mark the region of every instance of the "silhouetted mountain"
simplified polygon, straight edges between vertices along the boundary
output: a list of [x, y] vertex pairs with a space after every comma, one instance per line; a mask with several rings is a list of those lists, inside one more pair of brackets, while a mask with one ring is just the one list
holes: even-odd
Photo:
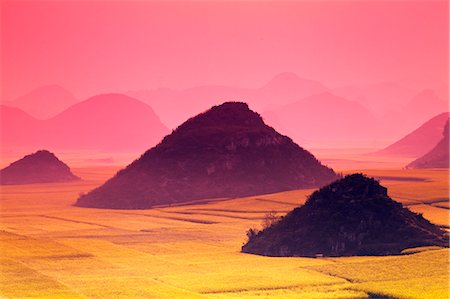
[[293, 210], [280, 220], [258, 233], [249, 233], [249, 240], [242, 248], [242, 252], [271, 256], [314, 256], [318, 255], [329, 256], [379, 255], [399, 254], [403, 250], [407, 248], [432, 245], [443, 246], [448, 246], [448, 234], [418, 214], [412, 212], [388, 196], [386, 188], [382, 186], [375, 180], [360, 174], [353, 174], [345, 177], [313, 193], [304, 205]]
[[161, 122], [150, 106], [136, 99], [120, 94], [105, 94], [92, 97], [84, 101], [77, 103], [51, 119], [39, 121], [10, 108], [1, 108], [6, 117], [1, 120], [2, 130], [5, 135], [5, 142], [1, 145], [5, 148], [18, 148], [27, 150], [38, 147], [48, 147], [65, 150], [95, 150], [112, 152], [123, 151], [142, 151], [158, 143], [169, 131]]
[[378, 152], [376, 154], [389, 155], [397, 155], [417, 157], [424, 155], [428, 152], [441, 140], [445, 124], [449, 119], [449, 113], [445, 112], [434, 117], [412, 132], [393, 144]]
[[265, 124], [258, 114], [250, 110], [245, 103], [229, 102], [213, 108], [186, 121], [170, 135], [165, 137], [161, 143], [147, 152], [100, 187], [79, 198], [76, 205], [85, 207], [135, 209], [149, 208], [153, 206], [202, 199], [245, 196], [318, 186], [325, 184], [337, 178], [336, 174], [330, 169], [324, 166], [311, 154], [294, 143], [290, 138], [281, 135]]
[[19, 160], [12, 163], [8, 166], [0, 171], [0, 185], [14, 185], [38, 183], [45, 183], [64, 182], [76, 180], [80, 179], [72, 174], [69, 167], [61, 161], [52, 153], [46, 150], [41, 150], [26, 156]]
[[46, 119], [52, 117], [79, 101], [67, 90], [57, 85], [49, 85], [47, 86], [43, 86], [35, 89], [29, 93], [19, 97], [17, 99], [4, 103], [8, 106], [19, 108], [36, 118], [41, 119]]
[[268, 124], [273, 126], [284, 134], [292, 137], [295, 141], [307, 144], [319, 144], [326, 146], [339, 144], [349, 147], [353, 145], [362, 143], [371, 144], [376, 137], [377, 128], [378, 122], [370, 112], [357, 102], [347, 100], [327, 92], [308, 97], [291, 104], [263, 113], [263, 115]]
[[441, 141], [429, 152], [407, 165], [407, 168], [449, 168], [449, 121], [447, 121], [443, 134]]

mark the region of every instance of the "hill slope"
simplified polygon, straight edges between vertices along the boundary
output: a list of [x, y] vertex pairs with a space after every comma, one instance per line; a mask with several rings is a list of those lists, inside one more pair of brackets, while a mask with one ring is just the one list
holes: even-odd
[[304, 98], [296, 102], [273, 110], [267, 111], [264, 115], [269, 124], [273, 124], [277, 128], [283, 129], [283, 133], [291, 136], [294, 140], [309, 143], [319, 144], [325, 146], [340, 144], [348, 147], [353, 145], [362, 143], [371, 144], [376, 137], [377, 120], [370, 112], [357, 102], [348, 100], [334, 95], [328, 92], [325, 92]]
[[36, 183], [43, 183], [64, 182], [78, 180], [79, 178], [72, 174], [69, 167], [61, 161], [51, 152], [45, 150], [41, 150], [26, 156], [19, 160], [12, 163], [8, 166], [0, 171], [0, 185], [6, 185], [29, 184]]
[[410, 163], [406, 168], [449, 168], [449, 121], [447, 121], [441, 141], [429, 152], [423, 156]]
[[3, 105], [0, 105], [0, 137], [2, 148], [26, 147], [31, 144], [34, 148], [39, 142], [40, 127], [42, 122], [36, 119], [27, 113], [18, 108], [11, 107]]
[[353, 174], [320, 189], [312, 194], [304, 205], [293, 210], [280, 220], [257, 234], [250, 233], [249, 240], [242, 248], [242, 252], [271, 256], [314, 256], [318, 254], [326, 256], [378, 255], [398, 254], [406, 248], [431, 245], [448, 246], [448, 237], [445, 232], [421, 216], [412, 212], [387, 196], [387, 190], [376, 181], [359, 174]]
[[163, 136], [169, 132], [169, 131], [161, 122], [150, 106], [136, 99], [120, 94], [103, 94], [92, 97], [69, 108], [55, 117], [50, 119], [46, 122], [45, 137], [49, 144], [59, 148], [94, 148], [99, 150], [112, 151], [119, 151], [126, 150], [141, 151], [159, 142]]
[[449, 113], [445, 112], [434, 117], [406, 136], [377, 153], [377, 154], [388, 155], [397, 155], [418, 157], [424, 155], [429, 151], [440, 141], [445, 125], [449, 118]]
[[250, 110], [245, 103], [229, 102], [213, 108], [185, 122], [170, 135], [165, 137], [161, 143], [147, 152], [103, 185], [78, 199], [76, 205], [88, 207], [135, 209], [153, 207], [151, 206], [201, 199], [244, 196], [319, 186], [336, 179], [337, 175], [330, 169], [324, 166], [311, 154], [297, 145], [289, 138], [280, 134], [266, 125], [258, 114]]
[[[323, 92], [327, 89], [319, 82], [302, 78], [292, 73], [286, 72], [277, 75], [263, 86], [259, 88], [248, 88], [228, 86], [212, 85], [194, 87], [182, 90], [164, 88], [153, 90], [130, 91], [127, 94], [134, 96], [147, 102], [170, 128], [175, 128], [180, 125], [183, 121], [201, 111], [205, 111], [210, 107], [214, 105], [218, 105], [226, 101], [241, 101], [245, 99], [249, 106], [258, 111], [264, 111], [275, 105], [285, 105], [300, 99], [318, 93]], [[177, 110], [172, 108], [177, 106]]]
[[142, 151], [158, 143], [169, 131], [161, 122], [150, 106], [136, 99], [120, 94], [103, 94], [89, 98], [70, 107], [56, 116], [47, 120], [37, 120], [14, 108], [2, 107], [2, 112], [5, 116], [1, 121], [2, 132], [5, 136], [2, 146], [6, 148], [19, 148], [29, 150], [38, 147], [51, 148], [61, 150], [89, 150], [113, 152], [134, 151]]
[[78, 101], [69, 91], [57, 85], [50, 85], [37, 88], [26, 94], [12, 101], [4, 103], [9, 106], [19, 108], [38, 119], [47, 119], [56, 115], [72, 105], [76, 104]]

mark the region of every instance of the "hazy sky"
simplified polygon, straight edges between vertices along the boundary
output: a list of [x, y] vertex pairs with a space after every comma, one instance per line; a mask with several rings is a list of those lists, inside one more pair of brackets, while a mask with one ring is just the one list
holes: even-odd
[[162, 87], [181, 88], [209, 84], [218, 84], [253, 87], [262, 85], [279, 72], [291, 71], [302, 77], [316, 79], [329, 86], [396, 80], [419, 86], [426, 86], [435, 82], [448, 82], [448, 1], [362, 1], [356, 2], [322, 1], [261, 2], [177, 1], [165, 2], [95, 1], [45, 1], [2, 1], [1, 35], [2, 55], [2, 98], [8, 100], [42, 85], [58, 84], [74, 92], [80, 99], [96, 93]]

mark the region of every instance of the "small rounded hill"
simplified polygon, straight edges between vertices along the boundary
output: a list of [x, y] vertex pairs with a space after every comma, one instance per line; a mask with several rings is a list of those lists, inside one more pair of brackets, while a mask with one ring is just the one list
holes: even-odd
[[8, 166], [0, 171], [0, 185], [16, 185], [21, 184], [44, 183], [64, 182], [76, 180], [80, 179], [73, 174], [68, 166], [57, 158], [54, 154], [46, 150], [40, 150], [32, 154], [26, 156], [19, 160], [12, 163]]
[[345, 177], [313, 193], [304, 205], [293, 210], [279, 221], [257, 233], [249, 233], [249, 240], [242, 248], [243, 252], [269, 256], [302, 256], [313, 257], [318, 255], [323, 256], [382, 255], [398, 254], [406, 248], [434, 245], [441, 246], [448, 246], [448, 237], [447, 233], [425, 219], [422, 215], [414, 213], [389, 197], [386, 188], [380, 185], [378, 181], [360, 174], [353, 174]]

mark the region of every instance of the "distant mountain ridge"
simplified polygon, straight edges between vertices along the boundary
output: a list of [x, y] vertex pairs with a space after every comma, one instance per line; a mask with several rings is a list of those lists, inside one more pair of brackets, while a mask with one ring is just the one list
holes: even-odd
[[[265, 84], [257, 88], [245, 88], [215, 85], [200, 86], [181, 90], [165, 88], [151, 90], [131, 91], [127, 93], [143, 100], [151, 105], [169, 127], [175, 128], [184, 120], [199, 111], [204, 111], [210, 106], [219, 104], [225, 101], [246, 101], [252, 109], [260, 112], [269, 124], [281, 132], [290, 136], [296, 141], [311, 147], [369, 147], [376, 148], [391, 142], [432, 116], [445, 110], [447, 102], [434, 91], [429, 89], [418, 91], [393, 82], [383, 82], [366, 86], [351, 86], [339, 88], [329, 88], [317, 81], [302, 78], [290, 72], [284, 72], [275, 76]], [[301, 123], [303, 114], [312, 115], [302, 111], [306, 109], [315, 114], [317, 119], [323, 119], [343, 115], [340, 121], [335, 123], [327, 128], [324, 121], [313, 126], [306, 121]], [[318, 109], [313, 100], [307, 105], [308, 99], [317, 99], [318, 95], [330, 94], [344, 102], [347, 109], [342, 109], [337, 101], [329, 106], [323, 105]], [[276, 113], [289, 106], [293, 110], [286, 113], [293, 114], [299, 114], [295, 122], [284, 118]], [[344, 134], [356, 129], [358, 135], [349, 140], [335, 137], [349, 137]], [[310, 127], [301, 133], [297, 122]], [[350, 122], [354, 122], [349, 131], [346, 128]], [[446, 94], [444, 86], [439, 94]], [[173, 106], [180, 107], [175, 111], [171, 110]], [[298, 102], [303, 102], [303, 105], [293, 105]], [[337, 134], [332, 130], [339, 130]]]
[[298, 142], [307, 143], [313, 141], [317, 143], [327, 144], [335, 144], [345, 142], [352, 145], [352, 142], [365, 140], [366, 143], [372, 143], [377, 136], [377, 127], [378, 123], [375, 117], [364, 107], [357, 102], [353, 102], [341, 97], [336, 96], [329, 92], [324, 92], [307, 97], [290, 104], [263, 113], [267, 122], [277, 128], [283, 133], [288, 135]]
[[56, 115], [72, 105], [76, 104], [78, 100], [70, 91], [58, 85], [48, 85], [46, 86], [38, 87], [30, 92], [11, 101], [3, 102], [4, 105], [21, 109], [37, 119], [47, 119]]
[[418, 128], [401, 139], [375, 154], [390, 155], [397, 155], [418, 157], [423, 155], [429, 151], [441, 140], [445, 125], [448, 120], [450, 115], [449, 112], [444, 112], [434, 117], [423, 124]]
[[16, 147], [20, 147], [29, 145], [30, 150], [41, 146], [35, 146], [39, 141], [39, 128], [43, 122], [36, 119], [27, 113], [18, 108], [10, 107], [4, 105], [0, 105], [0, 140], [3, 148]]
[[1, 120], [2, 128], [2, 147], [7, 148], [13, 148], [27, 149], [39, 147], [43, 148], [48, 147], [58, 149], [111, 151], [141, 151], [159, 142], [169, 131], [161, 122], [150, 106], [136, 99], [120, 94], [102, 94], [90, 98], [74, 105], [52, 118], [45, 120], [37, 120], [16, 108], [1, 106], [1, 113], [6, 116]]
[[[143, 100], [151, 105], [169, 127], [175, 128], [188, 118], [194, 115], [199, 111], [204, 111], [214, 105], [218, 105], [226, 101], [244, 101], [248, 103], [251, 108], [259, 111], [263, 111], [271, 107], [276, 103], [280, 105], [287, 104], [310, 95], [326, 91], [328, 89], [317, 81], [302, 78], [291, 72], [284, 72], [275, 76], [265, 84], [258, 88], [249, 88], [215, 85], [199, 86], [181, 90], [165, 88], [152, 90], [130, 91], [127, 94]], [[172, 107], [178, 107], [177, 111], [173, 111]]]
[[449, 168], [449, 124], [448, 119], [444, 129], [444, 130], [442, 139], [439, 142], [434, 148], [421, 157], [408, 164], [406, 168]]
[[272, 128], [266, 125], [258, 114], [250, 110], [246, 103], [227, 102], [189, 119], [175, 130], [172, 134], [166, 136], [160, 144], [144, 153], [140, 158], [119, 172], [102, 186], [80, 197], [75, 205], [85, 207], [124, 209], [143, 209], [158, 205], [169, 205], [175, 203], [203, 199], [237, 197], [319, 186], [333, 180], [338, 177], [332, 170], [324, 166], [311, 154], [297, 145], [289, 138], [278, 133]]
[[[384, 82], [368, 85], [359, 85], [330, 88], [317, 81], [303, 78], [291, 72], [284, 72], [275, 76], [259, 87], [248, 88], [232, 86], [208, 85], [182, 89], [163, 88], [125, 92], [130, 96], [141, 100], [151, 106], [162, 122], [170, 128], [175, 128], [186, 119], [224, 101], [246, 101], [253, 110], [260, 112], [269, 124], [281, 132], [290, 136], [297, 142], [311, 148], [338, 147], [353, 147], [378, 148], [390, 143], [411, 131], [430, 118], [448, 109], [448, 84], [432, 84], [429, 88], [417, 89], [405, 87], [395, 82]], [[39, 88], [13, 101], [2, 101], [4, 105], [21, 109], [33, 117], [41, 120], [53, 118], [64, 110], [76, 104], [77, 100], [66, 90], [56, 85], [51, 85]], [[316, 100], [324, 103], [319, 106]], [[332, 95], [335, 100], [330, 100]]]

